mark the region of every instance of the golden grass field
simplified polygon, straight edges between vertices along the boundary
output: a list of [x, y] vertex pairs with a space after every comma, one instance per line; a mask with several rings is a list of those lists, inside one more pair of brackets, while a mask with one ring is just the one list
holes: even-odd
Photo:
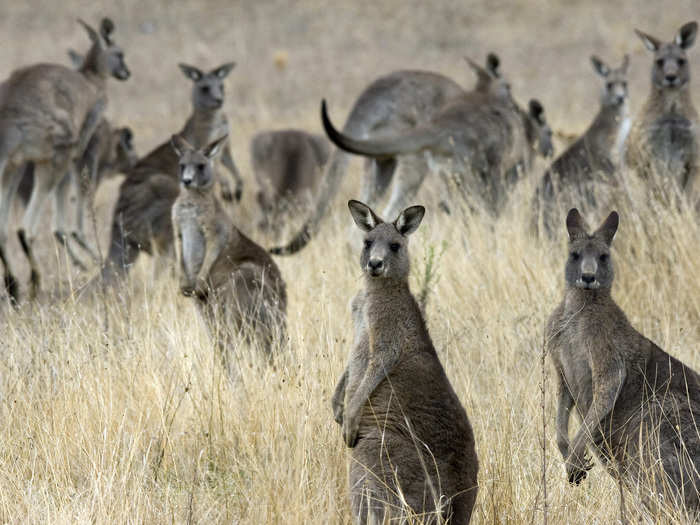
[[[179, 295], [175, 278], [157, 261], [143, 256], [118, 297], [79, 301], [72, 292], [97, 271], [82, 274], [70, 267], [50, 236], [50, 212], [40, 250], [46, 294], [16, 311], [0, 305], [0, 523], [350, 523], [346, 469], [349, 455], [331, 415], [330, 398], [352, 342], [349, 301], [362, 284], [358, 256], [347, 249], [349, 215], [345, 202], [357, 194], [363, 163], [356, 161], [318, 238], [296, 256], [276, 259], [287, 282], [289, 342], [271, 368], [256, 349], [238, 348], [239, 378], [232, 383], [214, 353], [211, 340], [191, 301]], [[436, 70], [469, 87], [474, 81], [462, 58], [466, 54], [480, 61], [490, 49], [499, 53], [517, 99], [523, 104], [534, 95], [542, 101], [554, 130], [580, 134], [597, 111], [599, 82], [588, 60], [593, 52], [615, 65], [630, 52], [630, 104], [634, 115], [648, 93], [651, 58], [632, 31], [635, 26], [668, 41], [683, 22], [700, 18], [700, 5], [694, 0], [677, 1], [670, 7], [657, 2], [496, 1], [486, 2], [357, 1], [352, 4], [284, 1], [111, 2], [103, 8], [86, 0], [57, 2], [5, 0], [0, 17], [0, 77], [6, 77], [14, 68], [40, 61], [66, 62], [66, 48], [86, 49], [89, 41], [75, 21], [78, 15], [96, 24], [101, 16], [110, 15], [116, 23], [115, 40], [123, 46], [133, 77], [126, 83], [111, 82], [109, 115], [114, 123], [131, 125], [141, 155], [180, 129], [189, 112], [190, 84], [175, 65], [181, 60], [207, 69], [233, 59], [239, 64], [228, 79], [226, 108], [231, 122], [233, 152], [247, 184], [242, 205], [230, 208], [240, 228], [267, 247], [274, 243], [255, 232], [255, 185], [249, 168], [248, 141], [257, 130], [291, 126], [319, 132], [318, 102], [327, 97], [334, 120], [341, 123], [361, 89], [382, 73], [405, 68]], [[480, 463], [479, 494], [472, 523], [543, 523], [542, 437], [544, 432], [548, 524], [604, 524], [620, 522], [620, 493], [614, 480], [598, 464], [579, 488], [568, 485], [554, 439], [555, 393], [552, 371], [547, 365], [545, 429], [542, 424], [540, 361], [545, 321], [563, 295], [564, 235], [554, 242], [529, 234], [530, 196], [544, 165], [540, 162], [515, 191], [509, 208], [498, 221], [468, 216], [462, 221], [438, 212], [426, 191], [427, 216], [411, 244], [415, 290], [430, 248], [442, 253], [426, 316], [439, 356], [474, 426]], [[618, 276], [612, 293], [637, 329], [696, 370], [700, 370], [700, 224], [692, 212], [670, 211], [648, 200], [631, 173], [620, 173], [630, 193], [617, 201], [622, 221], [612, 250]], [[104, 250], [118, 179], [103, 184], [97, 198], [97, 230]], [[633, 524], [642, 520], [635, 495], [625, 491], [626, 516]], [[689, 52], [692, 74], [700, 75], [700, 44]], [[13, 244], [13, 260], [20, 264], [19, 244]], [[598, 224], [610, 210], [605, 209], [592, 218]], [[700, 103], [700, 83], [691, 85]]]

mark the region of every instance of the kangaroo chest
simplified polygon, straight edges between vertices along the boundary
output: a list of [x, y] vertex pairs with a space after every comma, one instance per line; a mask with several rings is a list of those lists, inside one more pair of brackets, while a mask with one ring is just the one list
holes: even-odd
[[199, 116], [195, 113], [187, 122], [183, 131], [183, 137], [194, 146], [198, 148], [204, 147], [224, 135], [228, 133], [228, 122], [224, 115], [204, 116]]
[[188, 277], [192, 278], [196, 277], [203, 263], [206, 247], [206, 243], [203, 230], [201, 226], [201, 218], [200, 207], [193, 203], [187, 202], [180, 205], [178, 211], [178, 218], [180, 225], [180, 231], [181, 237], [183, 269]]
[[675, 160], [683, 161], [686, 158], [691, 149], [694, 149], [695, 137], [696, 130], [694, 125], [689, 119], [682, 115], [674, 114], [669, 114], [655, 121], [649, 130], [649, 139], [652, 146], [652, 150], [655, 156], [667, 162]]

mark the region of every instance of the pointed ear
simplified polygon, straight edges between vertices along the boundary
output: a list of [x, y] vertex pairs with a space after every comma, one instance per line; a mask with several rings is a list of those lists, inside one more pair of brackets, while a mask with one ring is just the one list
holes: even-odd
[[170, 142], [172, 147], [176, 154], [180, 157], [184, 154], [185, 151], [194, 149], [182, 136], [178, 135], [173, 135]]
[[477, 76], [477, 89], [486, 86], [491, 82], [492, 78], [492, 74], [480, 65], [472, 60], [468, 57], [464, 57], [465, 60], [476, 74]]
[[661, 46], [661, 42], [657, 39], [637, 29], [633, 30], [641, 40], [649, 51], [656, 52], [659, 48]]
[[84, 62], [84, 57], [73, 49], [69, 49], [67, 52], [72, 65], [76, 69], [80, 69]]
[[494, 53], [488, 53], [486, 60], [486, 67], [489, 72], [495, 77], [499, 77], [501, 76], [499, 68], [500, 68], [500, 58]]
[[394, 224], [398, 232], [404, 236], [407, 236], [414, 232], [419, 226], [425, 214], [425, 207], [418, 205], [407, 208], [403, 211], [394, 222]]
[[625, 54], [623, 58], [623, 61], [620, 67], [620, 70], [625, 74], [627, 74], [630, 61], [630, 59], [629, 54]]
[[691, 47], [694, 43], [696, 37], [698, 25], [697, 22], [693, 21], [685, 24], [680, 28], [678, 33], [675, 38], [675, 42], [683, 49], [687, 49]]
[[587, 231], [587, 227], [583, 218], [577, 209], [573, 208], [567, 213], [566, 224], [570, 240], [573, 241], [577, 239], [585, 238], [588, 236]]
[[226, 134], [221, 137], [217, 139], [204, 148], [203, 153], [207, 158], [212, 159], [216, 157], [220, 152], [225, 144], [228, 138], [228, 134]]
[[603, 223], [594, 234], [595, 238], [596, 237], [602, 238], [606, 243], [606, 244], [610, 245], [616, 232], [618, 228], [619, 222], [619, 216], [617, 212], [613, 210]]
[[100, 27], [100, 33], [104, 40], [109, 44], [111, 43], [111, 36], [114, 31], [115, 26], [113, 22], [110, 18], [106, 17], [102, 19]]
[[120, 129], [120, 141], [124, 148], [128, 150], [133, 150], [133, 132], [129, 127], [125, 127]]
[[529, 102], [529, 113], [530, 117], [537, 121], [540, 125], [544, 125], [546, 122], [544, 114], [544, 109], [541, 103], [536, 99], [531, 99]]
[[374, 229], [375, 227], [383, 222], [373, 211], [368, 205], [356, 200], [351, 200], [347, 203], [354, 221], [361, 230], [368, 232]]
[[96, 30], [89, 25], [81, 19], [77, 19], [78, 23], [82, 25], [88, 34], [89, 38], [94, 44], [98, 46], [103, 47], [103, 42]]
[[610, 72], [609, 67], [600, 59], [594, 55], [591, 57], [591, 61], [596, 72], [603, 77], [607, 77]]
[[236, 64], [235, 62], [231, 62], [220, 66], [211, 72], [213, 74], [218, 78], [223, 79], [235, 68]]
[[201, 79], [203, 75], [202, 71], [197, 68], [188, 65], [183, 63], [178, 64], [180, 68], [187, 78], [195, 82]]

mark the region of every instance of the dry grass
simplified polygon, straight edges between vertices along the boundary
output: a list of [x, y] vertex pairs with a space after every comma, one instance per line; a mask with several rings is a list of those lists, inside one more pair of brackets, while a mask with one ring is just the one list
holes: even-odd
[[[348, 216], [343, 200], [354, 195], [362, 167], [357, 163], [318, 239], [297, 256], [278, 260], [288, 285], [290, 343], [271, 369], [254, 349], [238, 348], [241, 378], [232, 384], [220, 366], [205, 328], [190, 301], [178, 295], [174, 278], [145, 256], [120, 296], [103, 302], [75, 301], [68, 292], [87, 277], [70, 269], [47, 235], [42, 260], [50, 294], [16, 312], [0, 306], [0, 523], [349, 523], [346, 471], [348, 455], [331, 414], [330, 398], [350, 345], [349, 301], [361, 283], [356, 257], [346, 250]], [[318, 131], [317, 102], [325, 95], [339, 111], [347, 111], [362, 87], [382, 72], [407, 67], [438, 70], [467, 85], [472, 82], [460, 56], [482, 57], [490, 49], [498, 50], [520, 101], [539, 96], [556, 130], [581, 132], [597, 105], [597, 80], [587, 61], [593, 51], [615, 64], [624, 52], [632, 52], [632, 104], [637, 109], [648, 88], [649, 57], [631, 31], [635, 25], [668, 39], [682, 22], [700, 16], [698, 5], [689, 0], [668, 10], [655, 4], [513, 2], [464, 6], [409, 2], [360, 2], [341, 8], [309, 2], [289, 8], [285, 2], [230, 3], [211, 1], [171, 6], [123, 0], [110, 9], [134, 76], [127, 84], [113, 85], [110, 112], [115, 122], [132, 125], [140, 152], [145, 152], [181, 126], [188, 111], [189, 85], [174, 65], [179, 61], [214, 66], [233, 57], [240, 64], [229, 79], [227, 107], [232, 123], [234, 153], [248, 183], [243, 206], [234, 210], [242, 229], [252, 232], [254, 209], [247, 154], [247, 139], [262, 128], [295, 126]], [[473, 523], [535, 523], [542, 522], [540, 356], [544, 322], [563, 294], [564, 242], [533, 238], [527, 231], [529, 199], [540, 165], [513, 196], [512, 206], [497, 223], [473, 217], [461, 224], [432, 208], [411, 244], [415, 281], [423, 273], [428, 248], [445, 249], [427, 311], [430, 329], [439, 354], [475, 428], [480, 465], [480, 491]], [[700, 257], [700, 225], [690, 213], [658, 209], [631, 183], [629, 201], [619, 203], [622, 221], [613, 251], [618, 275], [613, 293], [637, 329], [697, 370], [700, 366]], [[64, 47], [85, 48], [87, 41], [73, 20], [78, 14], [95, 21], [104, 11], [84, 0], [61, 2], [7, 2], [0, 23], [2, 77], [21, 65], [41, 60], [64, 61]], [[553, 381], [546, 389], [548, 511], [550, 524], [614, 523], [620, 519], [617, 483], [598, 465], [578, 489], [568, 486], [554, 441]], [[100, 237], [103, 244], [117, 182], [102, 187], [97, 207]], [[633, 522], [638, 502], [629, 492], [624, 497]], [[700, 52], [691, 50], [692, 68], [700, 72]]]

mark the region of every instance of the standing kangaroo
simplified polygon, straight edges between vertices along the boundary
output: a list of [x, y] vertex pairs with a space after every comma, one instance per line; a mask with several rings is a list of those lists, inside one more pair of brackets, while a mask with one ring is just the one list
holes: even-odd
[[325, 136], [313, 135], [300, 130], [287, 129], [261, 132], [252, 137], [250, 148], [253, 172], [260, 188], [257, 197], [262, 216], [259, 226], [265, 230], [271, 227], [277, 229], [284, 223], [286, 218], [299, 209], [305, 209], [311, 204], [313, 195], [318, 185], [322, 171], [329, 157], [330, 146]]
[[[592, 465], [586, 457], [586, 449], [592, 450], [613, 476], [620, 476], [629, 487], [638, 487], [670, 504], [684, 505], [689, 512], [700, 511], [700, 436], [697, 425], [700, 420], [700, 376], [635, 330], [623, 312], [611, 297], [613, 274], [610, 246], [619, 224], [618, 213], [612, 212], [599, 229], [590, 235], [578, 210], [572, 208], [566, 219], [569, 241], [569, 252], [565, 269], [566, 286], [563, 300], [550, 317], [546, 331], [547, 346], [557, 374], [558, 386], [557, 443], [566, 464], [566, 471], [570, 483], [580, 483]], [[573, 440], [569, 441], [568, 424], [572, 406], [582, 421], [580, 428]], [[654, 498], [646, 502], [651, 508], [657, 505]]]
[[697, 32], [697, 22], [689, 22], [682, 26], [672, 42], [665, 43], [640, 31], [635, 30], [647, 48], [655, 54], [651, 74], [651, 92], [631, 131], [625, 158], [626, 164], [637, 171], [642, 178], [659, 177], [663, 180], [670, 176], [681, 191], [693, 192], [698, 170], [698, 129], [700, 122], [691, 98], [690, 85], [690, 71], [686, 52], [694, 43]]
[[[172, 244], [172, 231], [171, 212], [172, 206], [179, 193], [178, 159], [168, 140], [137, 162], [127, 175], [121, 186], [112, 221], [112, 229], [108, 255], [102, 274], [106, 281], [112, 280], [115, 276], [126, 273], [142, 251], [150, 254], [170, 252]], [[230, 132], [227, 118], [223, 111], [224, 91], [224, 80], [234, 67], [235, 63], [227, 63], [207, 73], [188, 65], [180, 64], [180, 68], [187, 78], [193, 81], [192, 94], [193, 111], [179, 134], [194, 147], [202, 148], [217, 138]], [[235, 180], [236, 187], [233, 193], [226, 177], [218, 176], [224, 200], [240, 199], [242, 191], [242, 179], [234, 163], [229, 144], [222, 145], [221, 161]]]
[[29, 262], [31, 271], [30, 297], [34, 297], [40, 286], [40, 275], [33, 249], [34, 240], [42, 218], [41, 211], [47, 197], [52, 193], [56, 201], [56, 214], [54, 228], [57, 237], [64, 237], [65, 209], [68, 185], [60, 183], [66, 177], [76, 177], [73, 160], [81, 157], [99, 122], [107, 102], [106, 81], [111, 76], [121, 80], [129, 79], [130, 73], [125, 64], [122, 50], [110, 39], [106, 39], [86, 23], [79, 21], [86, 30], [92, 42], [92, 46], [79, 72], [61, 65], [41, 64], [16, 70], [0, 87], [0, 258], [5, 268], [5, 286], [12, 300], [18, 301], [18, 285], [6, 255], [10, 208], [27, 162], [33, 162], [35, 167], [35, 181], [30, 201], [17, 234], [23, 251]]
[[473, 433], [466, 413], [451, 385], [437, 355], [420, 310], [409, 288], [408, 236], [418, 228], [426, 210], [421, 206], [413, 206], [403, 211], [393, 223], [385, 223], [365, 204], [352, 200], [348, 203], [354, 221], [365, 234], [360, 263], [365, 279], [365, 286], [351, 302], [355, 336], [347, 367], [336, 388], [332, 401], [334, 418], [342, 427], [344, 441], [352, 450], [349, 480], [352, 513], [358, 523], [381, 523], [416, 512], [427, 523], [442, 522], [438, 516], [456, 525], [469, 523], [477, 492], [478, 463]]
[[254, 339], [269, 354], [274, 341], [284, 336], [286, 311], [286, 288], [278, 268], [267, 252], [237, 229], [217, 199], [213, 190], [214, 180], [214, 161], [229, 137], [225, 135], [202, 149], [196, 149], [183, 138], [177, 135], [172, 137], [172, 145], [179, 159], [181, 191], [171, 210], [177, 259], [180, 270], [180, 289], [183, 294], [196, 297], [201, 312], [215, 335], [217, 326], [222, 326], [224, 330], [220, 337], [223, 359], [227, 362], [231, 340], [229, 330], [242, 334], [247, 340]]
[[620, 164], [624, 144], [631, 125], [628, 107], [627, 75], [629, 63], [629, 56], [625, 54], [621, 67], [614, 69], [609, 67], [599, 58], [592, 56], [591, 60], [594, 70], [604, 79], [600, 102], [600, 108], [595, 118], [586, 131], [554, 161], [542, 178], [536, 190], [534, 204], [535, 210], [541, 210], [543, 223], [546, 231], [551, 233], [555, 226], [555, 218], [568, 209], [576, 202], [584, 201], [587, 206], [596, 206], [595, 187], [601, 183], [612, 183], [612, 176]]
[[[407, 70], [393, 72], [374, 81], [363, 91], [355, 102], [343, 128], [343, 133], [352, 137], [366, 139], [400, 133], [425, 123], [450, 101], [465, 94], [465, 90], [455, 82], [447, 77], [433, 72]], [[350, 157], [346, 151], [337, 148], [332, 155], [318, 191], [311, 215], [298, 232], [286, 246], [272, 248], [271, 253], [285, 255], [294, 254], [303, 248], [317, 231], [343, 180]], [[374, 206], [384, 195], [391, 184], [397, 167], [397, 156], [388, 155], [381, 157], [367, 157], [365, 174], [360, 199]], [[509, 86], [501, 75], [499, 58], [492, 53], [487, 56], [485, 69], [470, 60], [466, 60], [478, 76], [474, 92], [500, 94], [507, 94]]]

